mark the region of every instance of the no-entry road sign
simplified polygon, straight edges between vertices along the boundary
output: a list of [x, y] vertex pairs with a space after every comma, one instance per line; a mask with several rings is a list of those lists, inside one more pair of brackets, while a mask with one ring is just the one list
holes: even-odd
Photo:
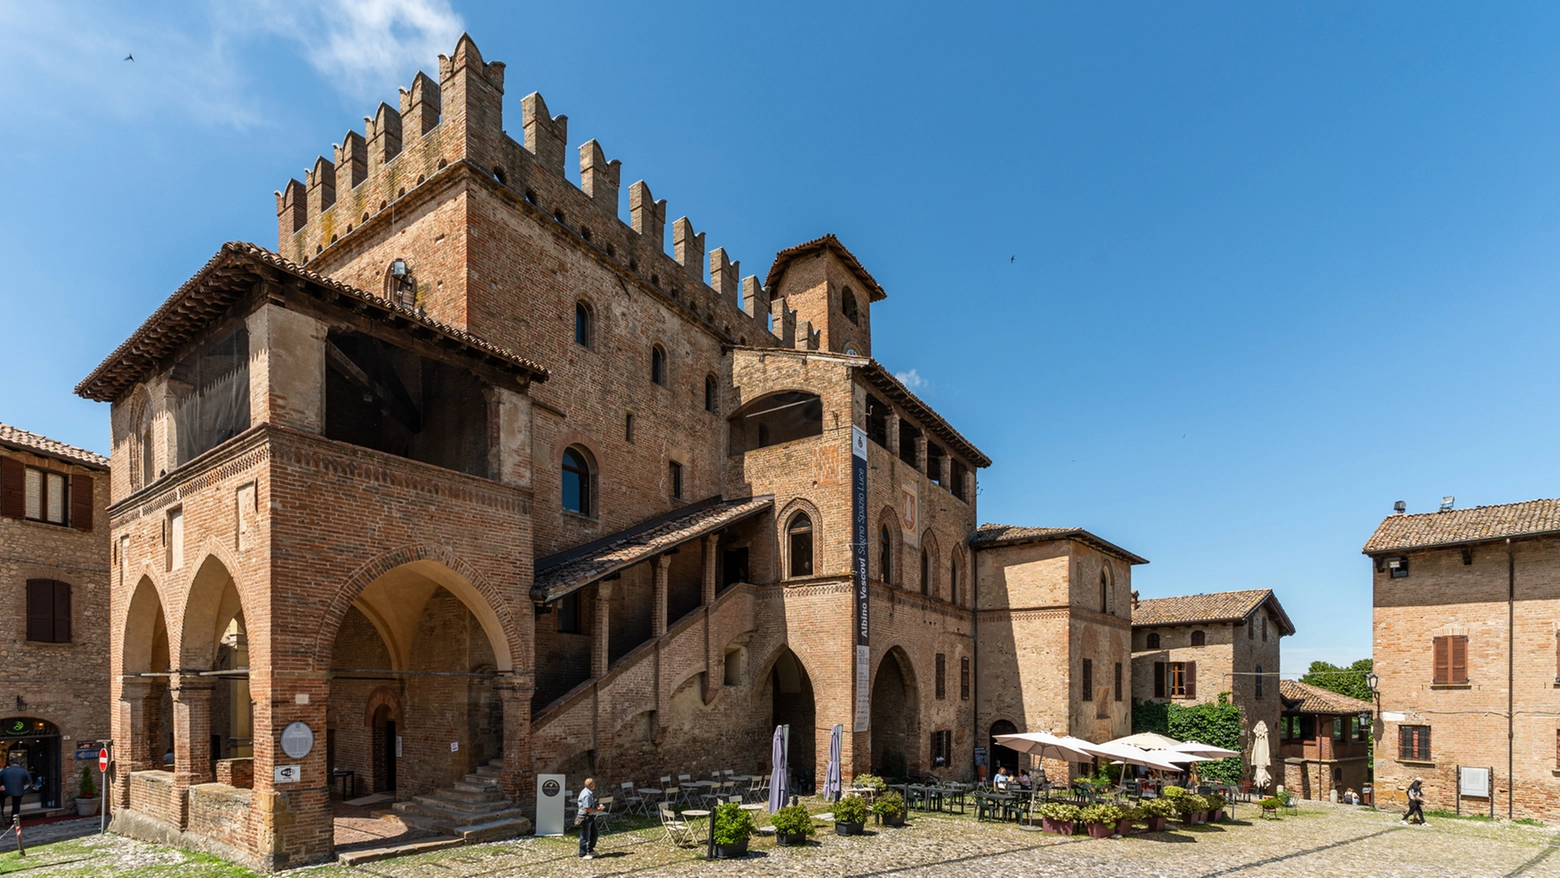
[[100, 772], [106, 772], [109, 761], [109, 755], [106, 747], [99, 750], [98, 759], [98, 763]]

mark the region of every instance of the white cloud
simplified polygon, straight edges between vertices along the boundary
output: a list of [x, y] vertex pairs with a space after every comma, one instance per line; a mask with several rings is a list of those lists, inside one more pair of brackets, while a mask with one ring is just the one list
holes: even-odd
[[907, 371], [896, 372], [895, 377], [910, 390], [914, 392], [919, 392], [929, 387], [929, 382], [920, 375], [917, 370], [913, 368]]
[[433, 65], [438, 54], [452, 52], [463, 29], [463, 21], [446, 0], [326, 0], [322, 2], [299, 2], [295, 0], [266, 0], [255, 7], [244, 23], [250, 27], [259, 27], [299, 44], [306, 61], [341, 90], [354, 97], [367, 98], [385, 93], [392, 83], [408, 84], [412, 73], [421, 68], [437, 78]]

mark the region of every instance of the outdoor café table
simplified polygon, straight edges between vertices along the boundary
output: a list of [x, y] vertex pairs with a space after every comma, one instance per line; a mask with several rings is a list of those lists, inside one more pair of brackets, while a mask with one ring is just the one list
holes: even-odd
[[927, 787], [921, 784], [906, 784], [904, 788], [906, 808], [917, 810], [927, 810], [927, 801], [929, 797]]
[[966, 809], [966, 798], [969, 788], [966, 784], [951, 783], [945, 789], [945, 800], [947, 808], [950, 812], [956, 803], [960, 814], [964, 814]]
[[740, 810], [750, 812], [754, 816], [755, 825], [758, 821], [758, 812], [766, 811], [768, 806], [767, 803], [751, 803], [747, 804], [743, 804], [739, 806]]
[[696, 821], [709, 818], [712, 811], [699, 809], [686, 809], [680, 812], [680, 816], [684, 818], [695, 838], [698, 838], [705, 833], [696, 828]]
[[648, 816], [654, 806], [654, 801], [663, 795], [664, 790], [657, 788], [647, 788], [636, 789], [638, 794], [643, 800], [643, 807], [644, 811]]
[[941, 811], [944, 803], [945, 789], [939, 785], [927, 785], [922, 788], [922, 798], [923, 810], [934, 811]]
[[347, 794], [349, 778], [353, 794], [355, 796], [357, 789], [355, 774], [355, 770], [346, 770], [337, 768], [332, 770], [330, 774], [332, 779], [339, 779], [341, 783], [341, 798], [345, 800], [349, 798]]

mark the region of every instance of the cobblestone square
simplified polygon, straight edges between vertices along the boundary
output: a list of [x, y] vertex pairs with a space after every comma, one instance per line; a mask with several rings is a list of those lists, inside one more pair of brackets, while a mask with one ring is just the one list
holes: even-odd
[[[1560, 834], [1549, 828], [1490, 824], [1471, 820], [1435, 819], [1424, 828], [1400, 826], [1395, 812], [1312, 805], [1278, 820], [1259, 820], [1253, 807], [1242, 807], [1235, 822], [1115, 839], [1065, 838], [1025, 830], [1009, 824], [977, 823], [972, 816], [914, 815], [905, 829], [879, 829], [864, 837], [844, 838], [823, 832], [806, 848], [779, 848], [769, 839], [755, 839], [748, 860], [707, 863], [697, 851], [673, 849], [657, 826], [607, 832], [593, 862], [576, 859], [574, 838], [537, 838], [452, 849], [349, 867], [334, 864], [286, 873], [299, 876], [401, 878], [486, 876], [765, 875], [870, 878], [878, 876], [1020, 876], [1035, 875], [1146, 876], [1327, 875], [1354, 876], [1560, 876]], [[41, 830], [23, 860], [12, 849], [0, 856], [0, 874], [65, 876], [223, 878], [253, 874], [216, 860], [117, 837], [85, 836], [50, 842]]]

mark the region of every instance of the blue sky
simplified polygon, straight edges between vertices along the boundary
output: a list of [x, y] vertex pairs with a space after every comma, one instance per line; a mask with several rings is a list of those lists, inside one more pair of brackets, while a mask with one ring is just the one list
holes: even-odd
[[1560, 8], [1552, 4], [1267, 3], [781, 4], [449, 4], [439, 0], [295, 3], [0, 3], [0, 73], [8, 84], [1, 151], [0, 258], [6, 270], [0, 421], [106, 451], [108, 408], [73, 398], [70, 388], [227, 239], [275, 245], [274, 192], [362, 119], [469, 29], [487, 58], [508, 63], [506, 113], [516, 129], [522, 96], [540, 89], [554, 113], [568, 114], [571, 146], [594, 137], [657, 195], [760, 276], [775, 250], [832, 230], [855, 251], [891, 294], [873, 313], [875, 353], [996, 461], [981, 477], [981, 520], [1085, 527], [1152, 560], [1133, 577], [1144, 596], [1272, 586], [1300, 629], [1284, 646], [1284, 671], [1369, 655], [1370, 577], [1359, 548], [1397, 498], [1422, 512], [1450, 493], [1461, 507], [1558, 495], [1554, 356], [1560, 274]]

